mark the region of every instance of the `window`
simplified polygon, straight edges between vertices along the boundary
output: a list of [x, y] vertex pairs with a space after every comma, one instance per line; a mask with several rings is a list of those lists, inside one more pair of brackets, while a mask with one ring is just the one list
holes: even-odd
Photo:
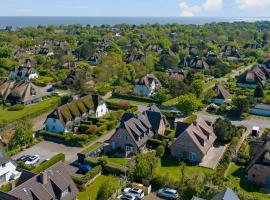
[[70, 188], [68, 186], [67, 188], [63, 190], [62, 195], [62, 197], [66, 195], [70, 192]]
[[55, 130], [55, 126], [53, 126], [52, 129]]
[[53, 122], [56, 123], [56, 119], [53, 119]]

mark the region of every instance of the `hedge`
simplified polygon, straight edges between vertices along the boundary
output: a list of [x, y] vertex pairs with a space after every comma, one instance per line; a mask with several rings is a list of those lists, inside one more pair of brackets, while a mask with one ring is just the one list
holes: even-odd
[[101, 163], [95, 158], [91, 157], [87, 157], [84, 161], [84, 163], [88, 164], [93, 167], [98, 165]]
[[154, 139], [151, 138], [147, 140], [147, 144], [154, 147], [155, 148], [158, 146], [163, 145], [163, 142], [161, 141], [162, 140]]
[[63, 139], [65, 139], [65, 135], [63, 134], [58, 134], [50, 132], [43, 130], [41, 130], [40, 133], [41, 136], [46, 137], [51, 137], [61, 139], [65, 140]]
[[75, 183], [80, 191], [84, 191], [85, 189], [85, 185], [94, 178], [100, 173], [102, 172], [102, 168], [101, 165], [98, 165], [93, 168], [83, 176], [82, 177], [72, 176], [72, 178]]
[[122, 165], [110, 162], [109, 162], [107, 163], [103, 166], [103, 168], [104, 172], [110, 174], [118, 175], [126, 173], [125, 172], [125, 167]]
[[120, 94], [114, 93], [113, 92], [112, 97], [119, 98], [127, 100], [131, 100], [144, 102], [149, 103], [157, 103], [157, 101], [155, 101], [155, 100], [148, 97], [137, 96], [130, 94]]
[[31, 172], [35, 173], [39, 173], [45, 170], [55, 164], [60, 161], [64, 162], [65, 160], [65, 154], [61, 153], [58, 154], [54, 156], [50, 159], [41, 164], [32, 170]]

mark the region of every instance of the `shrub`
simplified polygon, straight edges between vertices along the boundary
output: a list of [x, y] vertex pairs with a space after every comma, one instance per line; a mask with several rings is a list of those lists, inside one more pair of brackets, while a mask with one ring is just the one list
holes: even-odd
[[96, 125], [91, 125], [87, 128], [89, 129], [85, 132], [88, 134], [93, 134], [93, 135], [97, 133], [98, 129]]
[[44, 137], [49, 137], [61, 139], [65, 139], [65, 135], [61, 134], [57, 134], [49, 132], [48, 131], [42, 130], [41, 132], [40, 130], [40, 135]]
[[108, 125], [104, 124], [98, 128], [98, 134], [102, 135], [103, 133], [107, 131], [107, 126]]
[[39, 173], [45, 170], [50, 167], [56, 163], [60, 161], [64, 162], [65, 160], [65, 154], [61, 153], [58, 154], [54, 156], [50, 159], [41, 164], [32, 170], [33, 173]]
[[23, 105], [25, 104], [17, 104], [8, 108], [8, 111], [16, 111], [23, 110], [25, 106]]
[[22, 161], [18, 161], [17, 164], [18, 164], [18, 168], [24, 169], [25, 170], [30, 171], [34, 169], [34, 166], [32, 165], [27, 165], [23, 162]]
[[86, 184], [96, 176], [100, 173], [101, 173], [102, 169], [103, 168], [99, 165], [93, 168], [83, 176], [82, 177], [72, 176], [72, 178], [74, 182], [77, 186], [77, 188], [81, 191], [85, 191], [85, 184]]
[[160, 157], [162, 157], [164, 155], [165, 151], [165, 147], [163, 145], [159, 145], [156, 149], [156, 155]]
[[87, 157], [84, 161], [84, 163], [88, 164], [93, 167], [99, 165], [100, 164], [98, 160], [95, 158], [91, 157]]
[[125, 167], [122, 165], [110, 162], [107, 163], [107, 164], [103, 166], [103, 169], [105, 173], [118, 175], [126, 173], [125, 172]]
[[151, 146], [155, 148], [163, 144], [163, 142], [157, 139], [155, 139], [149, 138], [151, 139], [148, 139], [147, 143], [150, 147]]
[[85, 133], [86, 133], [89, 128], [89, 125], [87, 124], [81, 124], [79, 128], [80, 130], [80, 132]]

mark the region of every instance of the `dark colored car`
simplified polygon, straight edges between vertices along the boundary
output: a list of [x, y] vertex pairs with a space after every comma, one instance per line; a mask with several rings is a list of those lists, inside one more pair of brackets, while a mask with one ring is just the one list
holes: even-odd
[[79, 173], [85, 174], [86, 173], [90, 171], [91, 170], [91, 166], [88, 164], [80, 164], [79, 167]]
[[32, 156], [28, 155], [25, 155], [21, 156], [21, 157], [16, 160], [18, 161], [25, 162]]

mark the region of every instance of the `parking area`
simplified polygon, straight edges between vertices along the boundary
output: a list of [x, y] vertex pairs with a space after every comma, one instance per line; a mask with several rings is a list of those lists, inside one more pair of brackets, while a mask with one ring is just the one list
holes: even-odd
[[144, 197], [143, 200], [164, 200], [161, 198], [157, 197], [156, 193], [150, 193], [150, 194]]
[[224, 146], [212, 147], [211, 148], [208, 152], [206, 156], [205, 156], [203, 160], [199, 165], [199, 166], [211, 169], [215, 169], [218, 166], [219, 162], [221, 159], [227, 148], [227, 145]]
[[81, 151], [83, 149], [80, 147], [71, 147], [56, 143], [48, 141], [43, 141], [23, 151], [12, 157], [15, 160], [24, 155], [39, 155], [40, 157], [40, 162], [42, 162], [45, 160], [50, 158], [59, 153], [64, 153], [66, 156], [66, 162], [70, 163], [77, 159], [77, 153]]

